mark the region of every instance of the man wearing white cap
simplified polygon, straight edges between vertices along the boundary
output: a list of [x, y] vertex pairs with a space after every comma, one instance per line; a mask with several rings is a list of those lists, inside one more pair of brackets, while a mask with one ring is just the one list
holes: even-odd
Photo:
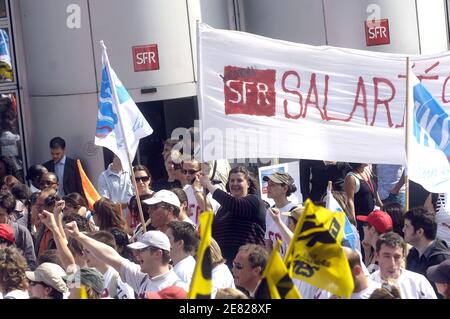
[[180, 211], [180, 202], [178, 196], [174, 193], [170, 191], [166, 190], [159, 190], [155, 195], [150, 198], [143, 201], [143, 203], [149, 205], [151, 221], [151, 225], [162, 232], [164, 232], [167, 230], [169, 222], [178, 220], [178, 218]]
[[186, 290], [185, 285], [177, 275], [169, 264], [170, 258], [170, 242], [167, 235], [158, 230], [154, 231], [148, 231], [141, 236], [138, 241], [127, 246], [136, 251], [136, 259], [139, 264], [134, 263], [123, 257], [113, 248], [107, 245], [87, 236], [79, 231], [74, 221], [65, 226], [70, 236], [76, 239], [82, 244], [84, 248], [89, 250], [91, 254], [95, 256], [103, 262], [113, 267], [119, 272], [121, 279], [132, 287], [139, 297], [143, 296], [145, 292], [151, 291], [156, 292], [166, 287], [173, 285], [180, 286]]

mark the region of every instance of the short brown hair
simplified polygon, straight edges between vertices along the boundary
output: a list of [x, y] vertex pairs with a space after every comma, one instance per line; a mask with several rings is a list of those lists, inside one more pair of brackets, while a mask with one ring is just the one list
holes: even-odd
[[379, 236], [379, 237], [376, 244], [376, 250], [377, 254], [381, 249], [381, 247], [384, 243], [384, 245], [394, 248], [397, 247], [403, 248], [402, 249], [404, 256], [406, 251], [406, 246], [404, 241], [402, 237], [398, 234], [391, 231], [383, 234]]
[[239, 252], [245, 253], [248, 254], [248, 260], [252, 268], [261, 267], [261, 273], [263, 272], [267, 263], [268, 259], [268, 253], [264, 246], [253, 244], [247, 244], [245, 245], [244, 245], [239, 248]]

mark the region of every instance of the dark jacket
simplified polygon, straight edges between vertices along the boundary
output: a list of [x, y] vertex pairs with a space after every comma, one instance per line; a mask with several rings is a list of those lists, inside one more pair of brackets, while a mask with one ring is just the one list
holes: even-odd
[[[426, 276], [426, 270], [431, 266], [440, 264], [444, 260], [450, 259], [450, 250], [445, 242], [437, 238], [432, 245], [426, 249], [423, 255], [419, 257], [419, 254], [416, 248], [412, 248], [409, 253], [407, 257], [406, 264], [406, 269]], [[430, 281], [430, 282], [438, 295], [437, 290], [434, 282]]]
[[214, 218], [212, 229], [212, 235], [219, 245], [222, 251], [222, 255], [227, 259], [227, 266], [232, 262], [240, 246], [249, 243], [264, 245], [265, 223], [265, 214], [266, 210], [264, 204], [260, 198], [255, 195], [248, 195], [241, 198], [235, 197], [217, 188], [213, 193], [213, 197], [221, 206]]
[[15, 239], [15, 243], [16, 247], [22, 250], [25, 258], [30, 269], [30, 270], [34, 271], [37, 266], [35, 253], [33, 241], [31, 234], [27, 228], [21, 225], [16, 222], [10, 222], [10, 225], [13, 230]]
[[[84, 192], [82, 187], [80, 175], [76, 162], [77, 161], [66, 156], [66, 159], [64, 167], [64, 174], [62, 183], [65, 194], [70, 194], [68, 193], [76, 192], [84, 196]], [[43, 164], [50, 172], [55, 172], [55, 166], [53, 160], [49, 160]], [[58, 182], [61, 183], [61, 181]]]

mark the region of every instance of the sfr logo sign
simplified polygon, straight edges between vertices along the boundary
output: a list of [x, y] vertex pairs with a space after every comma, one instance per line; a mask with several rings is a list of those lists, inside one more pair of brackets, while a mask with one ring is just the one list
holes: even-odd
[[388, 19], [380, 19], [382, 20], [377, 20], [365, 21], [365, 25], [366, 45], [371, 46], [379, 45], [390, 44], [389, 26]]
[[133, 46], [132, 49], [133, 52], [134, 70], [136, 72], [152, 70], [159, 70], [159, 60], [158, 53], [157, 44], [151, 44], [149, 45], [137, 46]]

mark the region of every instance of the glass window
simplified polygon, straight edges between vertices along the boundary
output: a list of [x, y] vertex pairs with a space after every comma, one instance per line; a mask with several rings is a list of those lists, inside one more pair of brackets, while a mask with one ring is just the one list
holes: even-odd
[[17, 100], [15, 93], [9, 93], [0, 93], [0, 178], [6, 175], [13, 175], [21, 181], [23, 181], [23, 175], [24, 171], [22, 159], [22, 149], [21, 145], [22, 141], [19, 128], [19, 118]]
[[0, 18], [5, 18], [7, 17], [6, 4], [6, 0], [0, 0]]
[[6, 83], [13, 82], [14, 80], [12, 64], [10, 45], [10, 38], [9, 33], [7, 28], [0, 28], [0, 83]]

